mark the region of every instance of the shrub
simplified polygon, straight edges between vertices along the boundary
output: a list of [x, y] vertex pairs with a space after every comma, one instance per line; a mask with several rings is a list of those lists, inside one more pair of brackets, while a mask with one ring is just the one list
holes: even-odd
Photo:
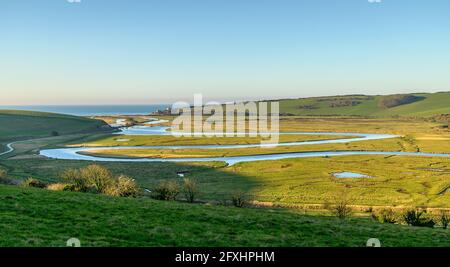
[[406, 224], [413, 226], [417, 226], [434, 227], [435, 223], [432, 219], [424, 217], [425, 213], [426, 215], [426, 210], [412, 209], [407, 209], [403, 214], [403, 218]]
[[86, 181], [89, 186], [93, 188], [96, 192], [101, 193], [105, 193], [106, 189], [110, 186], [114, 179], [112, 175], [109, 171], [109, 170], [99, 165], [94, 164], [80, 170], [80, 177]]
[[47, 187], [48, 190], [55, 191], [76, 191], [74, 185], [65, 183], [55, 183], [53, 184], [49, 184]]
[[350, 198], [349, 197], [346, 192], [342, 192], [335, 197], [335, 203], [337, 204], [331, 205], [329, 206], [330, 210], [334, 215], [340, 219], [345, 219], [351, 215], [352, 211], [352, 209], [348, 206], [351, 202]]
[[389, 209], [382, 209], [377, 211], [373, 211], [372, 214], [372, 218], [373, 218], [381, 223], [392, 223], [392, 224], [397, 222], [398, 218], [397, 214], [395, 213], [393, 209], [391, 209], [387, 208]]
[[88, 181], [82, 175], [80, 170], [76, 169], [68, 169], [61, 174], [61, 178], [68, 183], [73, 185], [73, 190], [70, 191], [74, 191], [81, 192], [85, 192], [89, 191], [90, 186]]
[[22, 186], [27, 187], [42, 188], [46, 188], [46, 184], [38, 180], [31, 177], [22, 182]]
[[8, 178], [7, 177], [7, 171], [3, 169], [0, 168], [0, 179]]
[[447, 229], [450, 222], [450, 216], [447, 212], [443, 211], [442, 210], [438, 216], [437, 217], [437, 221], [440, 223], [438, 224], [444, 228], [442, 229]]
[[345, 219], [350, 216], [352, 211], [351, 209], [346, 202], [341, 202], [336, 205], [335, 205], [333, 210], [335, 215], [340, 219]]
[[0, 169], [0, 184], [10, 185], [14, 185], [16, 184], [14, 180], [8, 178], [8, 175], [6, 170], [2, 169]]
[[243, 191], [239, 190], [233, 193], [231, 197], [232, 198], [232, 202], [235, 207], [239, 207], [239, 208], [243, 207], [247, 204], [248, 200], [248, 198], [246, 194]]
[[[134, 179], [122, 175], [118, 177], [113, 176], [109, 170], [99, 165], [91, 165], [87, 167], [79, 169], [68, 169], [61, 174], [61, 178], [67, 183], [63, 190], [68, 191], [99, 193], [115, 196], [128, 197], [134, 197], [138, 196], [140, 189]], [[57, 189], [61, 189], [62, 185], [53, 185], [53, 188]]]
[[105, 194], [112, 196], [127, 197], [137, 197], [140, 191], [139, 187], [135, 181], [135, 180], [129, 177], [125, 176], [122, 175], [117, 178], [106, 190]]
[[53, 136], [59, 136], [59, 132], [55, 131], [52, 131], [51, 134]]
[[158, 184], [157, 184], [153, 190], [152, 195], [153, 198], [159, 200], [176, 200], [177, 197], [180, 192], [179, 184], [175, 181], [163, 181]]
[[199, 191], [198, 185], [196, 181], [192, 179], [186, 178], [183, 181], [183, 191], [187, 201], [191, 203], [192, 203], [195, 201], [195, 197], [198, 195]]

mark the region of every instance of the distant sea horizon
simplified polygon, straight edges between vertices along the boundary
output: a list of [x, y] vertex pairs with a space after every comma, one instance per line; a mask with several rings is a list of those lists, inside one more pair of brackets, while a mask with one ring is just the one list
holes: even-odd
[[22, 110], [44, 112], [56, 113], [79, 116], [91, 116], [114, 115], [147, 115], [158, 110], [163, 110], [172, 105], [166, 104], [151, 104], [147, 105], [0, 105], [0, 110]]

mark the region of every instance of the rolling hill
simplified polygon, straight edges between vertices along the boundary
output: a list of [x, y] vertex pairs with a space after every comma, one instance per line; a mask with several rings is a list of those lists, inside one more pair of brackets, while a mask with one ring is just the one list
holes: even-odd
[[109, 129], [108, 125], [102, 121], [67, 115], [37, 112], [23, 111], [0, 110], [0, 145], [9, 142], [28, 139], [80, 133], [90, 133], [101, 132]]
[[383, 246], [448, 246], [448, 230], [423, 228], [378, 223], [369, 218], [357, 218], [342, 220], [332, 217], [300, 215], [296, 212], [279, 209], [251, 208], [240, 208], [162, 201], [140, 198], [136, 199], [128, 198], [109, 197], [85, 193], [57, 192], [39, 189], [0, 185], [0, 211], [2, 215], [0, 227], [9, 231], [3, 231], [0, 246], [65, 246], [68, 239], [74, 237], [80, 239], [82, 246], [117, 246], [121, 247], [132, 246], [174, 246], [178, 247], [195, 246], [250, 246], [364, 246], [369, 238], [376, 237], [381, 240]]
[[429, 117], [444, 114], [450, 114], [450, 92], [441, 92], [437, 93], [425, 93], [394, 95], [378, 96], [362, 95], [332, 96], [326, 97], [318, 97], [294, 99], [286, 99], [280, 100], [280, 113], [284, 115], [338, 116], [357, 116], [380, 117], [402, 116], [409, 117]]

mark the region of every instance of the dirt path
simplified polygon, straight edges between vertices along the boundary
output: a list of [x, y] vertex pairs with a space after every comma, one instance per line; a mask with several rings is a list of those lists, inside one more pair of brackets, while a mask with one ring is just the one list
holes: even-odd
[[12, 145], [18, 142], [12, 142], [10, 143], [9, 143], [6, 145], [7, 149], [7, 151], [3, 152], [0, 153], [0, 156], [2, 156], [10, 153], [14, 151], [14, 147], [13, 149]]

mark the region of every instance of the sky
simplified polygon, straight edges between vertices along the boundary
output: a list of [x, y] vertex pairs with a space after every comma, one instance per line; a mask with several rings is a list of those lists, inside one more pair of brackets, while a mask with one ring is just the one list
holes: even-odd
[[138, 104], [171, 103], [178, 101], [192, 101], [194, 93], [201, 93], [206, 100], [222, 101], [290, 98], [345, 94], [382, 94], [416, 92], [450, 91], [450, 0], [383, 0], [379, 3], [369, 0], [84, 0], [78, 3], [70, 3], [76, 0], [0, 0], [0, 105]]

